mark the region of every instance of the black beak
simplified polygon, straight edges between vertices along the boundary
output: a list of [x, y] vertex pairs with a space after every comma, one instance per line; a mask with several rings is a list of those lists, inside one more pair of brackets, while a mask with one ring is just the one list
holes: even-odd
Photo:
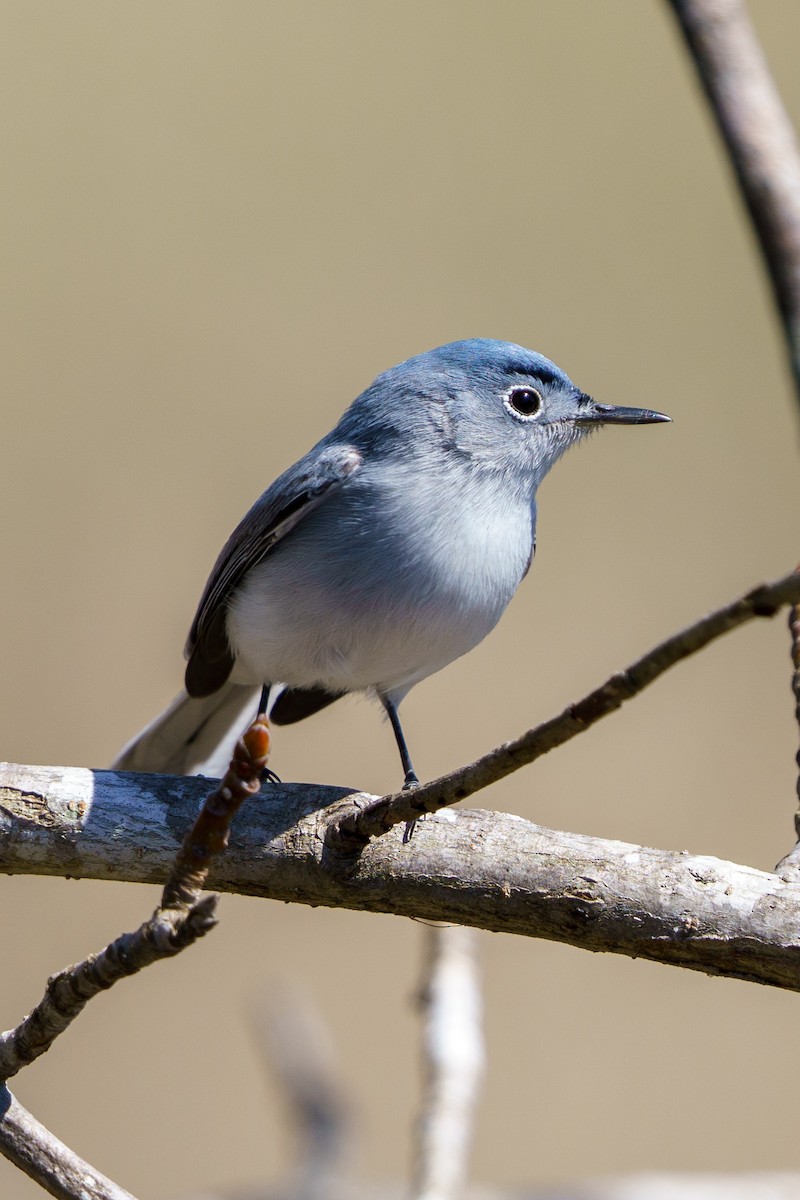
[[581, 410], [576, 418], [577, 423], [598, 424], [640, 424], [670, 422], [670, 417], [657, 411], [642, 408], [624, 407], [600, 404], [587, 395], [581, 402]]

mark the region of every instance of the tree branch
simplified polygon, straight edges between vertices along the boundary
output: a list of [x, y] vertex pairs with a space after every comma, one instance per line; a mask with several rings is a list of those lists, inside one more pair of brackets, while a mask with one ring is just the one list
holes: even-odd
[[43, 999], [17, 1027], [0, 1034], [0, 1079], [7, 1080], [48, 1050], [52, 1044], [82, 1010], [89, 999], [158, 960], [175, 955], [214, 928], [216, 897], [199, 898], [213, 856], [226, 847], [231, 819], [245, 798], [258, 790], [269, 746], [269, 737], [265, 718], [259, 718], [237, 743], [230, 769], [205, 801], [174, 856], [158, 909], [135, 932], [122, 934], [99, 953], [50, 977]]
[[777, 306], [782, 320], [799, 400], [800, 396], [800, 157], [793, 129], [768, 68], [742, 0], [669, 0], [681, 29], [726, 147], [763, 253]]
[[[173, 956], [214, 927], [217, 896], [199, 897], [213, 857], [226, 847], [231, 820], [246, 797], [258, 790], [269, 747], [267, 719], [260, 715], [237, 744], [228, 772], [206, 799], [175, 852], [157, 910], [135, 932], [121, 935], [100, 953], [62, 971], [49, 979], [44, 997], [17, 1027], [0, 1034], [0, 1078], [4, 1082], [46, 1051], [96, 994], [160, 959]], [[53, 1194], [71, 1200], [93, 1197], [121, 1200], [128, 1195], [87, 1165], [21, 1108], [3, 1085], [4, 1111], [0, 1111], [0, 1152]]]
[[380, 798], [344, 818], [330, 836], [334, 847], [355, 852], [371, 838], [380, 835], [396, 824], [412, 822], [424, 815], [453, 804], [530, 763], [576, 736], [638, 694], [668, 669], [695, 653], [723, 634], [757, 617], [772, 617], [782, 606], [800, 601], [800, 576], [793, 572], [781, 579], [755, 588], [734, 602], [704, 617], [658, 645], [628, 668], [610, 677], [605, 683], [558, 715], [512, 741], [503, 744], [471, 764], [421, 786]]
[[[711, 858], [552, 831], [504, 813], [461, 810], [440, 812], [420, 825], [411, 843], [404, 846], [399, 828], [368, 844], [357, 857], [334, 854], [326, 840], [332, 824], [371, 799], [342, 789], [296, 785], [272, 785], [238, 817], [227, 851], [212, 868], [208, 883], [217, 889], [287, 901], [440, 920], [568, 943], [585, 949], [608, 951], [800, 991], [800, 882], [795, 871], [781, 876]], [[162, 881], [207, 784], [203, 779], [6, 765], [0, 769], [0, 871], [148, 882]]]
[[[788, 622], [791, 646], [792, 677], [791, 684], [794, 701], [795, 717], [800, 728], [800, 603], [790, 606]], [[800, 750], [798, 750], [795, 759], [799, 771], [796, 783], [798, 806], [795, 811], [794, 822], [797, 841], [792, 850], [777, 864], [776, 871], [800, 870]], [[795, 570], [800, 575], [800, 565]]]
[[77, 1155], [36, 1120], [16, 1099], [4, 1085], [0, 1084], [0, 1150], [5, 1156], [49, 1193], [61, 1200], [74, 1200], [79, 1197], [83, 1200], [135, 1200], [132, 1194], [118, 1186]]

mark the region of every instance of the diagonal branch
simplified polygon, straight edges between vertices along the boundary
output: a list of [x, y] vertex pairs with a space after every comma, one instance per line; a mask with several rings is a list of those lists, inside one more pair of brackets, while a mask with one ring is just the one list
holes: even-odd
[[0, 1136], [2, 1140], [2, 1153], [26, 1174], [37, 1181], [46, 1192], [62, 1200], [136, 1200], [132, 1195], [102, 1174], [63, 1143], [33, 1117], [16, 1099], [4, 1085], [0, 1085]]
[[603, 684], [555, 717], [487, 753], [475, 762], [420, 787], [383, 797], [344, 817], [330, 835], [332, 845], [339, 850], [355, 852], [371, 838], [382, 834], [397, 824], [409, 822], [457, 802], [528, 764], [576, 736], [635, 696], [672, 666], [692, 655], [723, 634], [757, 617], [771, 617], [783, 606], [800, 601], [800, 577], [795, 572], [771, 584], [759, 586], [732, 603], [699, 620], [660, 644], [629, 667], [611, 677]]
[[5, 1081], [46, 1052], [94, 996], [156, 961], [175, 955], [215, 927], [216, 896], [199, 897], [213, 856], [226, 846], [230, 821], [244, 799], [260, 788], [260, 772], [266, 760], [268, 741], [266, 724], [257, 723], [239, 740], [229, 772], [207, 799], [177, 852], [158, 909], [135, 932], [122, 934], [99, 953], [50, 977], [43, 999], [17, 1027], [0, 1034], [0, 1078]]
[[5, 1087], [5, 1081], [46, 1052], [95, 995], [154, 962], [175, 955], [214, 928], [217, 896], [200, 897], [213, 857], [226, 847], [231, 821], [243, 801], [259, 789], [269, 747], [267, 719], [260, 717], [238, 742], [228, 772], [208, 797], [174, 856], [158, 909], [135, 932], [123, 934], [99, 953], [50, 977], [44, 997], [18, 1026], [0, 1035], [0, 1152], [52, 1194], [65, 1200], [122, 1200], [130, 1195], [103, 1177], [54, 1137], [17, 1103]]
[[685, 39], [727, 150], [764, 256], [788, 346], [797, 392], [800, 401], [800, 155], [792, 126], [772, 78], [742, 0], [669, 0]]

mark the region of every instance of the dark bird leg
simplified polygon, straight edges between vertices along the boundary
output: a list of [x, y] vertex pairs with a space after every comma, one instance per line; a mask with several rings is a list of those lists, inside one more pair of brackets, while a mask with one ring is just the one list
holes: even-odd
[[396, 707], [387, 697], [382, 695], [380, 698], [391, 723], [398, 749], [400, 754], [402, 766], [405, 774], [404, 783], [404, 788], [419, 786], [419, 780], [413, 768]]
[[[411, 762], [410, 756], [396, 707], [386, 696], [381, 695], [380, 699], [390, 720], [400, 755], [405, 776], [403, 786], [404, 790], [419, 786], [419, 780]], [[413, 835], [417, 823], [416, 819], [406, 822], [403, 838], [403, 843], [408, 843]]]

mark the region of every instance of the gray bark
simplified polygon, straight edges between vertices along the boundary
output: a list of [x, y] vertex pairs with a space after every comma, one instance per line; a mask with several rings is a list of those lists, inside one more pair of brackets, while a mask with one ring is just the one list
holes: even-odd
[[[373, 799], [339, 788], [297, 784], [267, 786], [246, 806], [234, 825], [228, 850], [209, 874], [209, 887], [284, 901], [392, 913], [565, 942], [592, 951], [609, 951], [800, 991], [800, 879], [794, 869], [775, 874], [687, 852], [671, 852], [549, 830], [512, 815], [478, 810], [445, 810], [421, 822], [411, 842], [404, 845], [399, 827], [370, 842], [360, 854], [344, 855], [327, 842], [328, 833], [345, 814]], [[156, 883], [165, 879], [183, 834], [210, 785], [203, 779], [123, 774], [79, 768], [24, 767], [7, 764], [0, 768], [0, 871]]]

